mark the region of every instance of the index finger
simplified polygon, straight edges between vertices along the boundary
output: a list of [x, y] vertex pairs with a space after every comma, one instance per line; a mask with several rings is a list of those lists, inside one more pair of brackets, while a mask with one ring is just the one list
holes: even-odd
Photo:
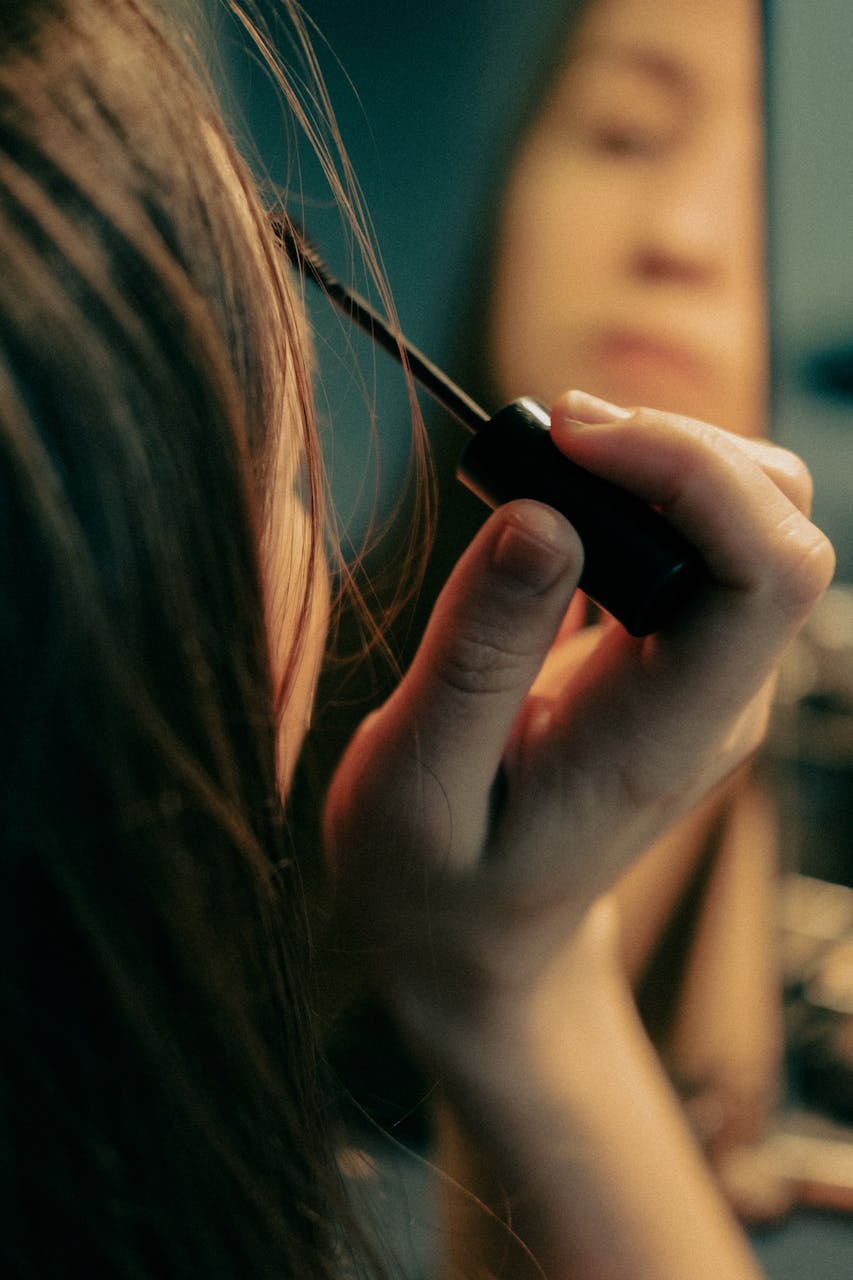
[[662, 510], [703, 556], [711, 575], [708, 588], [689, 612], [641, 646], [632, 696], [637, 720], [647, 732], [657, 726], [664, 742], [683, 740], [694, 751], [705, 738], [710, 743], [749, 706], [773, 674], [783, 651], [830, 581], [835, 563], [831, 544], [763, 468], [758, 458], [728, 433], [700, 422], [642, 408], [594, 426], [571, 421], [571, 396], [555, 406], [551, 428], [558, 447], [584, 467], [621, 485]]
[[557, 446], [580, 465], [618, 484], [660, 509], [700, 552], [719, 586], [747, 592], [771, 590], [779, 612], [803, 618], [831, 579], [835, 558], [828, 540], [808, 519], [800, 505], [810, 486], [790, 460], [794, 455], [746, 442], [710, 424], [640, 408], [606, 422], [579, 422], [574, 418], [571, 392], [552, 411], [552, 435]]

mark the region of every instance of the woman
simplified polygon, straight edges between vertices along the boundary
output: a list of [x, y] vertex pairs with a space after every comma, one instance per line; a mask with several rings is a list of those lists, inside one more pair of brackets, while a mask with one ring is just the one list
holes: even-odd
[[[321, 559], [322, 484], [308, 385], [310, 353], [294, 282], [281, 265], [255, 189], [183, 53], [189, 43], [148, 0], [30, 0], [5, 17], [0, 52], [0, 404], [4, 532], [2, 636], [4, 710], [2, 992], [3, 1236], [5, 1273], [17, 1276], [334, 1276], [368, 1269], [329, 1154], [330, 1104], [314, 1046], [310, 957], [296, 860], [283, 827], [281, 802], [309, 717], [328, 595]], [[461, 560], [408, 677], [354, 743], [334, 788], [326, 820], [344, 924], [383, 962], [394, 957], [394, 1006], [419, 1053], [438, 1061], [460, 1129], [483, 1136], [493, 1178], [524, 1181], [528, 1242], [557, 1276], [604, 1248], [621, 1275], [687, 1275], [697, 1255], [719, 1277], [751, 1275], [749, 1254], [704, 1174], [632, 1019], [606, 921], [587, 908], [648, 840], [756, 746], [776, 661], [831, 575], [832, 550], [804, 515], [809, 479], [790, 455], [648, 411], [629, 416], [577, 392], [555, 409], [555, 438], [563, 451], [666, 508], [706, 557], [714, 581], [695, 616], [643, 645], [613, 629], [593, 654], [565, 619], [582, 558], [571, 526], [544, 506], [520, 501], [495, 514]], [[635, 1139], [662, 1172], [653, 1198], [641, 1193], [637, 1152], [615, 1145], [588, 1065], [602, 1051], [616, 1067], [629, 1102], [654, 1124]], [[584, 1051], [556, 1091], [542, 1034], [553, 980], [572, 995], [560, 1007]], [[689, 1198], [688, 1234], [663, 1232], [660, 1205], [674, 1185]], [[583, 1135], [582, 1195], [566, 1197], [562, 1159]], [[574, 828], [577, 848], [567, 859], [552, 835]], [[595, 1234], [575, 1209], [596, 1205]], [[499, 768], [506, 799], [491, 803]]]

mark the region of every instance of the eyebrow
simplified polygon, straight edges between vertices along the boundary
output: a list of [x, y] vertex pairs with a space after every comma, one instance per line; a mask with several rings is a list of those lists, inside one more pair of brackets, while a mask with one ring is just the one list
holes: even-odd
[[578, 46], [574, 56], [575, 65], [593, 62], [597, 65], [608, 64], [619, 70], [623, 69], [641, 74], [656, 81], [668, 89], [683, 94], [690, 92], [694, 86], [694, 77], [686, 70], [668, 53], [650, 46], [645, 47], [627, 43], [604, 42]]

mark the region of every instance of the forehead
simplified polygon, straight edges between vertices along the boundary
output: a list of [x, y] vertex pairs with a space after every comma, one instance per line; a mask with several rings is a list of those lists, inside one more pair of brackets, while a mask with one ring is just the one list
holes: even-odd
[[718, 91], [723, 84], [727, 91], [754, 100], [760, 83], [761, 61], [761, 29], [759, 0], [591, 0], [579, 22], [572, 45], [576, 59], [623, 62], [694, 91]]

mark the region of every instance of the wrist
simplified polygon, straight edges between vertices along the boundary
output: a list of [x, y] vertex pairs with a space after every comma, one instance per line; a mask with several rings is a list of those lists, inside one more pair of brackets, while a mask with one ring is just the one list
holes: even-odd
[[[402, 1026], [441, 1084], [454, 1110], [485, 1120], [493, 1113], [502, 1127], [517, 1117], [519, 1125], [528, 1124], [530, 1113], [539, 1114], [552, 1103], [569, 1108], [576, 1093], [582, 1111], [588, 1090], [601, 1087], [601, 1065], [648, 1047], [621, 961], [615, 903], [603, 898], [591, 910], [570, 940], [551, 954], [546, 963], [528, 966], [536, 972], [525, 981], [518, 979], [525, 966], [475, 963], [476, 978], [471, 979], [471, 960], [454, 970], [445, 964], [425, 981], [409, 981], [397, 973], [390, 995]], [[515, 976], [505, 981], [507, 970]]]

